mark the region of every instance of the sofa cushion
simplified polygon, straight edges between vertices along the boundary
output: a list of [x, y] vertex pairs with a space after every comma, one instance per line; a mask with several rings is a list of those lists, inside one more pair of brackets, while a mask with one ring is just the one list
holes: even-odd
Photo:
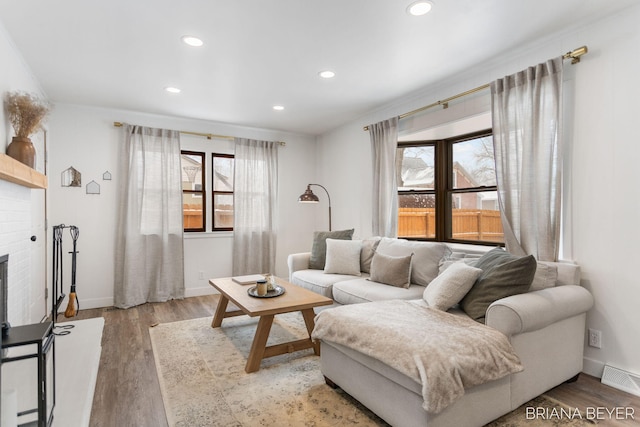
[[457, 262], [452, 265], [434, 279], [425, 289], [423, 295], [423, 299], [427, 302], [429, 306], [439, 310], [446, 311], [458, 303], [464, 297], [474, 284], [476, 280], [482, 272], [482, 270], [468, 265], [462, 262]]
[[536, 269], [536, 261], [533, 255], [521, 257], [512, 255], [500, 248], [495, 248], [483, 255], [477, 262], [475, 266], [483, 271], [471, 289], [461, 301], [461, 308], [472, 318], [477, 321], [484, 321], [487, 309], [493, 302], [506, 297], [526, 292], [531, 285]]
[[361, 261], [361, 266], [360, 271], [366, 273], [370, 273], [370, 268], [372, 259], [375, 251], [382, 237], [377, 236], [362, 240]]
[[425, 288], [419, 285], [411, 285], [407, 288], [402, 288], [391, 286], [377, 282], [367, 280], [363, 278], [342, 281], [335, 283], [333, 287], [333, 299], [340, 304], [350, 304], [397, 299], [411, 300], [420, 299]]
[[441, 242], [430, 242], [410, 241], [403, 239], [395, 239], [384, 237], [380, 242], [376, 251], [382, 254], [392, 256], [406, 256], [414, 253], [411, 283], [427, 286], [439, 273], [439, 266], [440, 260], [451, 252], [447, 245]]
[[331, 274], [345, 274], [357, 276], [361, 276], [360, 267], [362, 240], [348, 240], [334, 239], [326, 238], [326, 260], [324, 269], [324, 273]]
[[[350, 275], [334, 274], [325, 274], [323, 270], [306, 269], [308, 270], [299, 270], [294, 272], [291, 277], [291, 283], [325, 296], [329, 298], [333, 298], [332, 289], [335, 283], [347, 280], [353, 280], [354, 276]], [[369, 275], [363, 274], [363, 278]]]
[[312, 246], [311, 255], [309, 262], [309, 268], [323, 270], [325, 266], [326, 254], [326, 238], [338, 239], [351, 240], [354, 230], [353, 228], [348, 230], [329, 231], [315, 232]]
[[370, 280], [388, 285], [399, 287], [408, 288], [411, 280], [412, 260], [413, 254], [406, 256], [389, 256], [375, 252], [371, 264]]

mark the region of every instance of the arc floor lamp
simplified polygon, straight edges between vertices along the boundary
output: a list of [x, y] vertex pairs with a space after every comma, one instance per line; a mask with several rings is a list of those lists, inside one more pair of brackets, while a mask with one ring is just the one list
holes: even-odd
[[326, 192], [328, 200], [329, 220], [329, 231], [332, 231], [331, 218], [331, 201], [329, 193], [325, 187], [319, 184], [308, 184], [306, 189], [304, 193], [298, 197], [298, 203], [319, 203], [319, 199], [317, 195], [314, 194], [310, 187], [311, 186], [317, 186], [322, 188]]

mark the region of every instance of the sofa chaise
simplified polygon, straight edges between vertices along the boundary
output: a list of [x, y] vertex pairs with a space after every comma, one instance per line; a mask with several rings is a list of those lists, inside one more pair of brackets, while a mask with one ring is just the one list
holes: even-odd
[[[420, 382], [377, 358], [346, 345], [316, 336], [321, 342], [321, 370], [329, 385], [341, 388], [390, 424], [396, 426], [481, 426], [505, 414], [550, 389], [577, 376], [582, 371], [586, 313], [593, 305], [592, 295], [580, 285], [579, 265], [564, 262], [552, 263], [536, 263], [534, 281], [525, 292], [499, 299], [489, 304], [479, 320], [487, 326], [504, 334], [522, 365], [522, 370], [484, 383], [465, 388], [462, 396], [438, 412], [425, 411], [424, 389]], [[430, 309], [424, 298], [430, 283], [454, 263], [472, 264], [487, 255], [487, 249], [452, 246], [435, 242], [419, 242], [396, 239], [377, 238], [361, 241], [360, 270], [356, 275], [327, 273], [323, 270], [308, 268], [311, 254], [291, 254], [288, 259], [291, 282], [331, 297], [336, 301], [335, 313], [348, 310], [348, 304], [372, 302], [372, 306], [385, 300], [402, 300]], [[401, 287], [371, 281], [371, 260], [378, 252], [392, 256], [411, 254], [413, 265], [409, 286]], [[446, 313], [463, 318], [470, 318], [461, 303], [448, 309]], [[342, 327], [349, 328], [354, 325], [351, 321], [344, 321]], [[316, 325], [321, 324], [323, 313], [319, 313]]]

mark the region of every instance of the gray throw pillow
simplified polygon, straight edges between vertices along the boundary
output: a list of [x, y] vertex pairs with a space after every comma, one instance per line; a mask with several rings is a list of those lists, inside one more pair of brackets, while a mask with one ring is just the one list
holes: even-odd
[[326, 259], [326, 238], [346, 240], [351, 240], [355, 229], [348, 229], [350, 230], [327, 231], [315, 232], [313, 242], [309, 264], [309, 269], [315, 269], [324, 270]]
[[487, 308], [495, 301], [509, 296], [527, 292], [532, 282], [536, 271], [537, 263], [533, 255], [521, 257], [512, 255], [500, 248], [495, 248], [479, 258], [475, 266], [483, 271], [476, 281], [473, 286], [460, 303], [461, 308], [473, 319], [483, 323]]
[[375, 252], [371, 262], [370, 278], [368, 280], [397, 287], [409, 288], [410, 284], [411, 276], [412, 260], [413, 254], [406, 256], [397, 257], [385, 255]]
[[381, 238], [376, 236], [368, 239], [363, 240], [361, 254], [361, 271], [365, 273], [370, 273], [370, 268], [372, 259], [376, 249], [379, 243]]

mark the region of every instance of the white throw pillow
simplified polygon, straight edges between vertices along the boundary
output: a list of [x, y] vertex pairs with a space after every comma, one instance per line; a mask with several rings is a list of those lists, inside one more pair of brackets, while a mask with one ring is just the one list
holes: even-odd
[[324, 273], [343, 274], [361, 276], [360, 267], [362, 240], [343, 240], [326, 238], [326, 260]]
[[450, 308], [459, 303], [472, 287], [482, 272], [479, 268], [473, 267], [463, 262], [455, 262], [448, 267], [443, 273], [439, 275], [428, 285], [423, 293], [423, 298], [429, 306], [439, 310], [446, 311]]

